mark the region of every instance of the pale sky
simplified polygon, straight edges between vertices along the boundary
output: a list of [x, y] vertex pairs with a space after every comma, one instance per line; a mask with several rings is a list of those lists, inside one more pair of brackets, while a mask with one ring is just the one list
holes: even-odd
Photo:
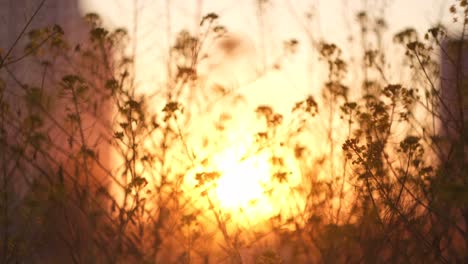
[[[97, 0], [83, 0], [83, 12], [93, 11], [102, 15], [107, 25], [128, 28], [132, 33], [134, 2], [138, 3], [139, 24], [138, 31], [138, 47], [137, 68], [141, 85], [148, 89], [155, 89], [152, 85], [159, 80], [163, 69], [161, 64], [167, 51], [168, 43], [167, 36], [168, 28], [172, 39], [181, 28], [196, 30], [200, 16], [210, 12], [219, 14], [221, 23], [245, 42], [245, 47], [252, 47], [243, 50], [239, 56], [221, 64], [212, 77], [242, 86], [242, 90], [253, 104], [272, 104], [282, 111], [287, 111], [295, 101], [302, 99], [304, 95], [316, 92], [323, 66], [315, 66], [316, 55], [307, 44], [307, 38], [304, 32], [304, 13], [311, 10], [315, 18], [309, 29], [315, 40], [324, 39], [338, 44], [348, 50], [347, 46], [352, 45], [347, 40], [350, 31], [356, 30], [356, 13], [367, 5], [377, 14], [381, 13], [381, 7], [386, 6], [384, 15], [389, 25], [388, 41], [391, 41], [391, 36], [400, 30], [411, 26], [422, 32], [448, 16], [448, 8], [452, 4], [452, 0], [312, 0], [270, 0], [264, 20], [264, 44], [266, 52], [261, 51], [260, 29], [256, 15], [255, 0]], [[280, 54], [283, 40], [297, 38], [301, 44], [297, 54], [288, 60], [281, 72], [275, 72], [256, 79], [254, 72], [265, 59], [271, 63]], [[251, 83], [252, 78], [257, 81]]]

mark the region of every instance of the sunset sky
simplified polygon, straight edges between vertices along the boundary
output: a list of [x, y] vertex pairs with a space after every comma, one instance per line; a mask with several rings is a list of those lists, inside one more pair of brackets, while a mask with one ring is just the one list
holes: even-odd
[[[169, 28], [171, 39], [180, 30], [184, 28], [195, 31], [202, 16], [210, 12], [219, 14], [221, 23], [241, 42], [241, 48], [237, 50], [235, 56], [217, 58], [217, 66], [209, 70], [208, 79], [215, 78], [215, 82], [222, 82], [227, 86], [233, 85], [246, 95], [251, 104], [270, 104], [282, 112], [288, 112], [292, 104], [308, 94], [318, 92], [322, 67], [316, 65], [316, 51], [311, 49], [305, 29], [307, 22], [304, 14], [309, 11], [314, 17], [311, 24], [307, 26], [311, 37], [316, 41], [323, 40], [336, 43], [346, 50], [350, 50], [360, 44], [355, 41], [349, 42], [349, 36], [357, 30], [355, 21], [356, 13], [367, 5], [376, 14], [382, 14], [387, 20], [389, 28], [387, 37], [390, 43], [393, 34], [404, 28], [413, 27], [423, 32], [443, 18], [447, 19], [449, 1], [439, 0], [388, 0], [376, 1], [354, 0], [349, 1], [339, 0], [322, 1], [318, 0], [273, 0], [268, 2], [264, 18], [264, 29], [262, 33], [257, 20], [256, 0], [225, 0], [221, 1], [191, 0], [158, 1], [154, 0], [105, 0], [101, 1], [83, 0], [83, 12], [96, 12], [102, 15], [109, 26], [127, 27], [132, 34], [134, 9], [133, 3], [138, 3], [138, 44], [137, 53], [145, 56], [137, 56], [137, 66], [140, 85], [151, 91], [155, 89], [164, 69], [161, 64], [167, 53], [168, 46], [167, 33]], [[287, 59], [280, 71], [271, 71], [259, 77], [256, 73], [264, 61], [271, 66], [281, 53], [283, 40], [298, 39], [300, 44], [297, 54]], [[442, 21], [449, 25], [451, 21]], [[264, 35], [263, 44], [260, 38]], [[386, 7], [383, 14], [382, 6]], [[270, 96], [260, 96], [266, 93]]]
[[[218, 14], [220, 18], [219, 22], [228, 29], [230, 38], [237, 45], [229, 54], [215, 45], [207, 50], [209, 55], [208, 64], [197, 69], [199, 76], [208, 86], [215, 84], [234, 90], [243, 94], [247, 100], [247, 108], [231, 109], [236, 115], [224, 147], [226, 151], [231, 151], [232, 146], [248, 147], [251, 138], [257, 131], [254, 109], [259, 105], [270, 105], [287, 119], [294, 104], [312, 93], [320, 103], [320, 91], [327, 74], [327, 66], [318, 59], [318, 51], [311, 44], [311, 40], [316, 43], [321, 41], [332, 42], [342, 48], [345, 59], [359, 61], [362, 48], [359, 37], [359, 30], [356, 16], [359, 11], [370, 10], [371, 16], [382, 17], [388, 22], [388, 29], [384, 38], [384, 48], [387, 54], [404, 54], [404, 51], [393, 45], [393, 34], [409, 27], [415, 28], [422, 35], [431, 27], [441, 22], [450, 27], [451, 21], [447, 21], [449, 5], [446, 0], [383, 0], [379, 1], [365, 0], [312, 0], [308, 1], [278, 0], [268, 1], [261, 21], [258, 16], [257, 1], [251, 0], [229, 0], [221, 1], [193, 0], [189, 1], [177, 0], [158, 1], [154, 0], [109, 0], [101, 1], [83, 0], [83, 11], [100, 13], [108, 27], [126, 27], [130, 34], [134, 33], [134, 22], [137, 21], [136, 72], [139, 87], [145, 92], [152, 93], [164, 86], [165, 68], [169, 46], [173, 44], [176, 34], [184, 28], [193, 33], [199, 32], [199, 22], [204, 15], [211, 12]], [[306, 140], [314, 147], [315, 155], [327, 150], [326, 136], [327, 120], [318, 120], [312, 131], [313, 135]], [[283, 41], [297, 38], [299, 45], [296, 53], [286, 57], [280, 61], [281, 67], [274, 70], [272, 66], [282, 57]], [[399, 70], [384, 66], [390, 82], [411, 82], [410, 76], [402, 75]], [[201, 117], [192, 122], [191, 130], [206, 133], [203, 129], [210, 121]], [[342, 137], [343, 122], [337, 117], [331, 126], [337, 139]], [[350, 67], [347, 81], [350, 85], [361, 77], [357, 75], [356, 65]], [[197, 148], [196, 142], [190, 142], [191, 146], [199, 154], [204, 148]], [[241, 156], [230, 153], [234, 161]], [[306, 20], [306, 12], [312, 15], [310, 20]], [[399, 56], [389, 56], [389, 61]], [[264, 64], [268, 69], [262, 73]], [[232, 188], [234, 183], [225, 183]], [[358, 92], [350, 92], [351, 97]], [[230, 168], [231, 171], [240, 172]], [[134, 20], [136, 14], [138, 19]]]

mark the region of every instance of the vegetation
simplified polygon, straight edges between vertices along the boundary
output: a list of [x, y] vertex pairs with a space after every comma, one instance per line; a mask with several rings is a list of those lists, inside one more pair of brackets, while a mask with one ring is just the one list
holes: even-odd
[[[223, 204], [221, 188], [223, 179], [229, 172], [219, 162], [220, 153], [232, 147], [232, 130], [242, 122], [245, 103], [238, 91], [218, 85], [206, 87], [198, 73], [212, 44], [226, 36], [228, 29], [220, 25], [218, 15], [211, 13], [204, 16], [197, 34], [183, 30], [172, 43], [164, 86], [153, 96], [139, 92], [135, 79], [134, 56], [128, 52], [129, 35], [125, 29], [107, 30], [96, 14], [87, 14], [90, 41], [78, 44], [70, 43], [59, 25], [41, 29], [27, 29], [29, 40], [23, 55], [0, 52], [0, 250], [0, 263], [445, 263], [468, 263], [468, 169], [465, 151], [467, 145], [465, 109], [467, 88], [463, 68], [466, 49], [465, 28], [468, 23], [468, 1], [456, 0], [450, 10], [454, 22], [464, 28], [458, 33], [450, 33], [441, 25], [430, 29], [421, 37], [414, 29], [405, 29], [393, 37], [394, 45], [402, 54], [389, 53], [382, 44], [386, 26], [385, 19], [364, 11], [356, 15], [362, 47], [355, 60], [348, 60], [338, 45], [326, 42], [300, 43], [293, 39], [285, 42], [285, 54], [292, 57], [298, 45], [316, 50], [328, 72], [319, 97], [311, 95], [296, 103], [288, 119], [267, 105], [255, 106], [255, 131], [249, 135], [236, 161], [240, 165], [267, 159], [267, 179], [261, 178], [262, 197], [255, 197], [238, 206]], [[42, 83], [30, 83], [17, 77], [12, 67], [28, 59], [42, 68]], [[445, 66], [454, 69], [454, 78], [444, 84], [453, 89], [456, 100], [447, 97], [440, 78]], [[401, 80], [389, 77], [394, 68], [404, 69]], [[312, 138], [317, 126], [326, 128], [322, 138]], [[260, 21], [267, 1], [258, 1]], [[360, 72], [356, 78], [349, 78], [351, 67]], [[320, 149], [313, 144], [324, 141], [325, 148]], [[412, 77], [410, 85], [402, 82], [406, 76]], [[439, 61], [442, 56], [448, 58], [447, 66]]]

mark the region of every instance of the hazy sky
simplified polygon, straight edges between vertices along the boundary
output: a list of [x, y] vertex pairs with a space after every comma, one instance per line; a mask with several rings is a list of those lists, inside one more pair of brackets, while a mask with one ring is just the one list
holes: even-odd
[[[246, 86], [242, 88], [253, 103], [267, 103], [275, 105], [279, 101], [278, 107], [282, 110], [287, 110], [296, 101], [313, 90], [321, 74], [318, 66], [314, 65], [314, 52], [306, 44], [300, 46], [297, 54], [287, 62], [282, 71], [268, 74], [252, 83], [248, 82], [252, 77], [256, 68], [265, 60], [271, 63], [281, 54], [282, 40], [296, 38], [302, 43], [307, 43], [307, 38], [304, 32], [305, 21], [304, 14], [310, 10], [314, 17], [313, 23], [307, 26], [314, 38], [335, 42], [345, 47], [350, 44], [347, 39], [351, 31], [356, 29], [355, 17], [357, 12], [366, 6], [378, 14], [382, 12], [380, 7], [385, 6], [383, 14], [389, 25], [389, 41], [394, 33], [409, 26], [414, 27], [422, 32], [446, 17], [452, 0], [305, 0], [270, 0], [264, 18], [264, 49], [262, 48], [261, 33], [256, 14], [255, 0], [83, 0], [83, 12], [95, 11], [102, 15], [109, 26], [123, 26], [132, 29], [135, 1], [138, 5], [138, 54], [137, 61], [140, 84], [151, 90], [163, 71], [161, 63], [164, 60], [168, 45], [167, 32], [170, 31], [172, 37], [182, 28], [196, 30], [200, 17], [209, 12], [214, 12], [220, 15], [220, 22], [245, 43], [237, 57], [221, 63], [218, 69], [211, 69], [216, 73], [214, 78], [222, 79], [226, 82]], [[266, 92], [269, 96], [260, 96]]]

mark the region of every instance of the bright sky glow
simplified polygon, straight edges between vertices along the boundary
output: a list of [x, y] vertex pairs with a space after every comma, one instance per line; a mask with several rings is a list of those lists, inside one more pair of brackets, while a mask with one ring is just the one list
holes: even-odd
[[215, 158], [215, 164], [218, 164], [221, 174], [221, 178], [217, 181], [216, 194], [222, 206], [231, 209], [237, 209], [242, 207], [246, 208], [249, 204], [262, 199], [265, 194], [263, 185], [267, 184], [270, 180], [271, 170], [267, 155], [258, 155], [239, 161], [239, 155], [236, 155], [228, 151]]
[[[256, 19], [255, 1], [250, 0], [216, 1], [195, 1], [177, 0], [171, 1], [137, 0], [103, 0], [99, 1], [83, 0], [85, 12], [92, 11], [101, 13], [108, 25], [125, 27], [129, 29], [130, 34], [136, 33], [137, 53], [136, 65], [139, 85], [146, 91], [153, 92], [162, 84], [167, 53], [175, 35], [182, 29], [188, 29], [196, 32], [200, 17], [209, 12], [214, 12], [220, 15], [220, 22], [231, 32], [241, 39], [241, 47], [235, 55], [227, 56], [213, 48], [213, 63], [204, 70], [200, 69], [201, 77], [208, 83], [215, 83], [237, 90], [246, 97], [249, 105], [241, 110], [232, 110], [241, 117], [239, 122], [229, 129], [237, 131], [230, 142], [225, 142], [226, 147], [213, 154], [210, 165], [194, 168], [193, 174], [205, 170], [214, 170], [220, 172], [220, 178], [211, 184], [217, 187], [208, 193], [208, 197], [218, 201], [222, 209], [228, 212], [242, 211], [249, 217], [248, 221], [272, 217], [280, 211], [286, 216], [285, 210], [291, 212], [298, 209], [289, 209], [291, 199], [296, 199], [290, 192], [290, 187], [300, 185], [301, 176], [291, 153], [287, 154], [292, 183], [286, 187], [276, 184], [272, 179], [272, 166], [268, 156], [264, 153], [244, 156], [251, 143], [238, 143], [235, 138], [242, 138], [256, 132], [254, 127], [258, 120], [247, 117], [257, 105], [269, 105], [287, 118], [294, 103], [302, 99], [309, 94], [319, 94], [324, 73], [324, 67], [317, 60], [317, 53], [308, 44], [310, 40], [304, 30], [304, 26], [308, 27], [314, 39], [335, 42], [351, 53], [360, 48], [358, 41], [349, 41], [355, 29], [351, 26], [356, 24], [355, 14], [368, 2], [368, 7], [378, 13], [377, 3], [387, 3], [386, 13], [381, 14], [386, 17], [389, 25], [389, 33], [386, 40], [390, 43], [392, 34], [407, 27], [411, 26], [422, 32], [437, 23], [439, 18], [445, 17], [448, 8], [446, 0], [397, 0], [393, 1], [329, 0], [324, 1], [316, 0], [305, 1], [271, 0], [266, 13], [263, 32]], [[271, 70], [264, 74], [257, 74], [262, 62], [272, 66], [282, 54], [283, 40], [296, 38], [300, 44], [297, 53], [283, 61], [281, 69]], [[192, 133], [198, 129], [204, 129], [207, 121], [200, 117], [200, 121], [192, 124]], [[306, 11], [312, 11], [315, 18], [310, 25], [303, 19]], [[139, 14], [137, 32], [133, 32], [133, 17], [135, 10]], [[205, 198], [198, 195], [198, 189], [193, 196], [197, 203], [206, 204]], [[187, 180], [187, 188], [192, 189], [198, 182], [194, 179]], [[310, 139], [316, 142], [317, 154], [321, 151], [320, 140]], [[314, 130], [318, 134], [325, 130], [318, 125]], [[342, 131], [339, 119], [335, 131]], [[266, 195], [267, 190], [274, 190], [273, 194]], [[138, 9], [133, 9], [133, 3], [138, 3]], [[296, 205], [304, 202], [295, 200]]]

